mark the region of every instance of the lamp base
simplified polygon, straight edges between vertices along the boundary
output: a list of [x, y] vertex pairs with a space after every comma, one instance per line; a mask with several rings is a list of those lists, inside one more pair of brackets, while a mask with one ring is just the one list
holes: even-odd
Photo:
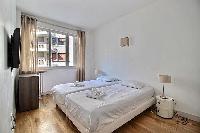
[[162, 99], [169, 99], [165, 96], [161, 96]]
[[163, 92], [161, 98], [163, 99], [167, 99], [167, 98], [164, 93], [165, 92], [164, 89], [164, 83], [163, 85]]

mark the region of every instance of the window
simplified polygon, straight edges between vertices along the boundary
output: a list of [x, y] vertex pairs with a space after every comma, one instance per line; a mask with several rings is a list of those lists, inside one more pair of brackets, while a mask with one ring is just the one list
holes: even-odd
[[38, 50], [38, 67], [48, 67], [49, 65], [49, 32], [46, 30], [44, 30], [38, 29], [36, 33], [37, 34]]
[[60, 34], [55, 32], [51, 32], [52, 43], [51, 44], [51, 66], [66, 66], [66, 64], [68, 64], [66, 56], [68, 56], [68, 52], [66, 46], [67, 48], [66, 42], [67, 36], [64, 34]]
[[74, 46], [75, 42], [75, 37], [73, 36], [69, 36], [69, 66], [74, 66], [75, 64], [75, 60], [74, 62], [75, 54], [74, 56], [75, 50], [75, 44]]
[[38, 28], [37, 33], [38, 51], [38, 67], [48, 67], [67, 66], [74, 66], [75, 64], [75, 54], [74, 56], [75, 50], [75, 42], [76, 37], [75, 35], [71, 35], [68, 33], [62, 33], [57, 31], [42, 29], [43, 28]]

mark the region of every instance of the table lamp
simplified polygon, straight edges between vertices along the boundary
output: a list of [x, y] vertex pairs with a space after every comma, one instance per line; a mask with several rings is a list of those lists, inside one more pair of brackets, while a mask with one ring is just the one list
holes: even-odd
[[166, 97], [164, 93], [164, 83], [171, 83], [171, 76], [167, 75], [160, 75], [159, 73], [159, 77], [160, 83], [163, 83], [163, 92], [161, 97], [164, 99], [166, 99]]

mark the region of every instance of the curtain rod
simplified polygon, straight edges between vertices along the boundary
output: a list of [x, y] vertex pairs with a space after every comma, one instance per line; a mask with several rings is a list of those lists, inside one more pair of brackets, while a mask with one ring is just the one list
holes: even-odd
[[43, 18], [41, 18], [31, 15], [25, 13], [21, 13], [21, 17], [23, 15], [34, 18], [38, 21], [44, 23], [54, 26], [66, 29], [76, 31], [81, 30], [79, 29], [74, 28], [70, 28], [63, 26], [62, 26], [48, 22], [41, 20]]

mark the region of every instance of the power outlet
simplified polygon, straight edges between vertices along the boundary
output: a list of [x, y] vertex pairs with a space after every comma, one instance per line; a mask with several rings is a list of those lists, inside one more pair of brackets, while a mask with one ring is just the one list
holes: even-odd
[[11, 124], [10, 122], [11, 130], [14, 131], [16, 127], [16, 119], [14, 114], [12, 112], [10, 116], [11, 120], [11, 122], [10, 120]]

